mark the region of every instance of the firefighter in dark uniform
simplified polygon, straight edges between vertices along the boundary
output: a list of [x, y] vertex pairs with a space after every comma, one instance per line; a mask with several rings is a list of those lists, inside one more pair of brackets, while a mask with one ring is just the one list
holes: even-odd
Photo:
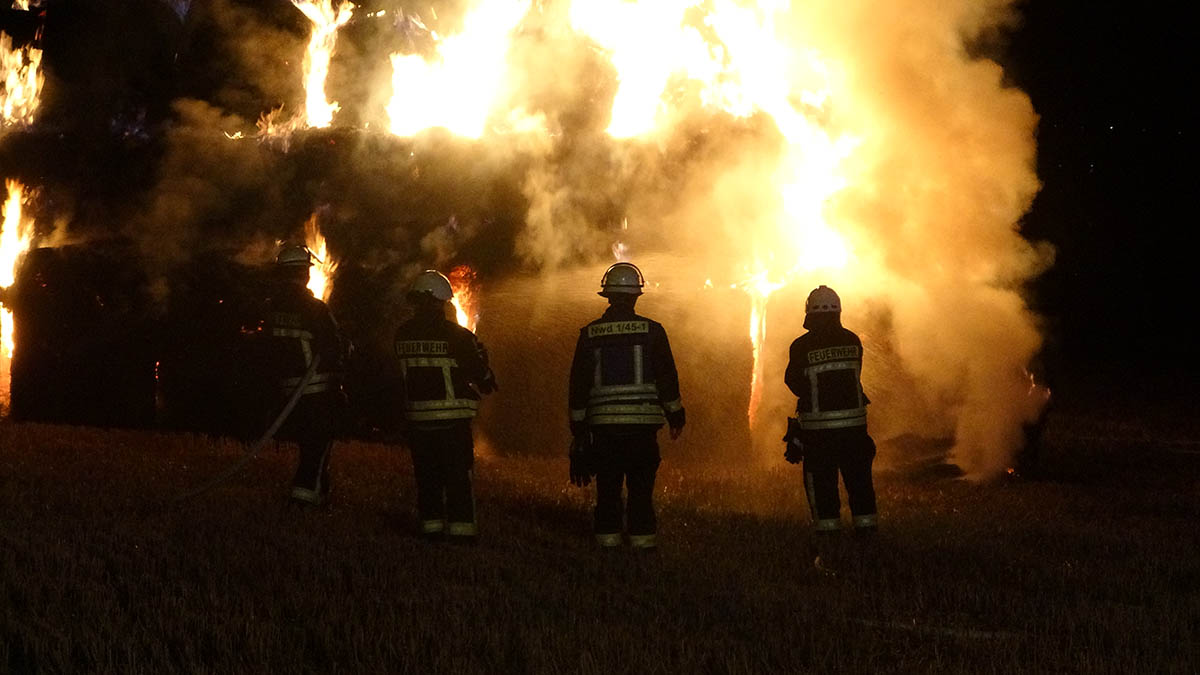
[[[616, 263], [605, 272], [599, 294], [609, 300], [609, 307], [601, 317], [582, 328], [577, 342], [569, 381], [569, 415], [572, 440], [570, 476], [572, 484], [583, 486], [595, 475], [597, 498], [594, 514], [594, 530], [598, 544], [605, 548], [621, 546], [626, 515], [630, 545], [643, 550], [657, 547], [653, 489], [660, 456], [656, 431], [668, 423], [672, 440], [678, 438], [685, 424], [685, 412], [681, 402], [678, 375], [663, 325], [635, 313], [634, 308], [645, 284], [639, 269], [630, 263]], [[622, 498], [623, 483], [629, 492], [627, 514]]]
[[471, 420], [475, 417], [481, 396], [497, 390], [496, 380], [488, 365], [486, 350], [471, 331], [446, 318], [447, 304], [454, 296], [449, 281], [437, 271], [426, 270], [417, 277], [407, 296], [415, 311], [413, 317], [400, 326], [395, 337], [394, 348], [399, 365], [406, 434], [411, 451], [417, 487], [418, 509], [422, 534], [433, 541], [448, 534], [454, 541], [473, 543], [478, 535], [472, 480], [474, 456]]
[[873, 532], [877, 526], [876, 502], [871, 470], [876, 448], [867, 431], [867, 397], [861, 386], [862, 345], [858, 336], [840, 324], [841, 301], [833, 290], [823, 285], [811, 292], [806, 301], [805, 333], [792, 343], [785, 378], [786, 385], [797, 397], [797, 430], [791, 431], [785, 459], [792, 464], [803, 462], [806, 492], [817, 532], [823, 534], [837, 533], [841, 528], [838, 477], [840, 471], [848, 496], [855, 533]]
[[[339, 418], [344, 408], [344, 399], [341, 390], [345, 351], [337, 326], [327, 306], [307, 289], [312, 256], [306, 247], [290, 244], [280, 250], [275, 263], [276, 283], [269, 299], [265, 333], [269, 338], [273, 373], [278, 379], [279, 408], [303, 384], [301, 396], [277, 435], [277, 439], [296, 442], [299, 447], [299, 461], [291, 492], [291, 500], [304, 505], [319, 505], [325, 502], [330, 492], [329, 461]], [[311, 369], [313, 373], [303, 382]]]

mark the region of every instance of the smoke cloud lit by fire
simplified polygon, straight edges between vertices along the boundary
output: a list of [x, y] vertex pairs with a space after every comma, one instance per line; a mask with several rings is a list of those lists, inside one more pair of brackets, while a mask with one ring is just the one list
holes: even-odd
[[[586, 277], [594, 286], [619, 241], [624, 257], [643, 266], [650, 287], [643, 305], [662, 311], [685, 374], [685, 402], [710, 396], [706, 388], [741, 387], [748, 393], [726, 424], [745, 426], [753, 415], [756, 439], [773, 442], [792, 400], [781, 381], [788, 343], [803, 330], [803, 298], [816, 284], [829, 284], [843, 296], [845, 324], [864, 336], [872, 434], [881, 440], [906, 435], [954, 439], [952, 459], [972, 476], [1002, 472], [1046, 399], [1025, 371], [1042, 343], [1037, 321], [1022, 299], [1023, 287], [1051, 262], [1052, 250], [1021, 238], [1018, 224], [1040, 186], [1034, 170], [1036, 115], [1027, 96], [1006, 84], [1001, 66], [971, 51], [1014, 21], [1010, 1], [811, 2], [695, 0], [479, 0], [433, 3], [378, 3], [343, 11], [320, 101], [338, 103], [330, 121], [274, 132], [292, 134], [283, 145], [255, 117], [283, 106], [279, 119], [294, 119], [317, 101], [304, 73], [315, 11], [286, 26], [231, 0], [219, 0], [208, 10], [231, 70], [208, 100], [177, 99], [156, 176], [122, 224], [159, 272], [205, 248], [268, 252], [263, 242], [304, 238], [304, 226], [316, 210], [329, 254], [341, 267], [390, 281], [381, 305], [399, 301], [405, 283], [421, 268], [469, 264], [480, 279], [541, 278], [520, 301], [551, 306], [565, 295], [598, 314], [592, 287], [565, 289], [549, 280]], [[740, 374], [687, 355], [690, 344], [714, 333], [754, 364]], [[526, 329], [488, 320], [508, 308], [489, 283], [473, 300], [481, 332]]]

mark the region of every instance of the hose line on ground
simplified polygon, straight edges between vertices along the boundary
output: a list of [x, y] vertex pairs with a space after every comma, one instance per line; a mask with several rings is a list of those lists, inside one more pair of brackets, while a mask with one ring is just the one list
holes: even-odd
[[320, 354], [316, 354], [304, 375], [291, 394], [285, 405], [273, 422], [264, 432], [260, 438], [248, 449], [236, 463], [220, 474], [198, 488], [176, 497], [175, 501], [180, 502], [191, 498], [208, 491], [236, 474], [249, 462], [255, 458], [267, 442], [271, 440], [291, 414], [306, 388], [314, 376], [320, 361]]

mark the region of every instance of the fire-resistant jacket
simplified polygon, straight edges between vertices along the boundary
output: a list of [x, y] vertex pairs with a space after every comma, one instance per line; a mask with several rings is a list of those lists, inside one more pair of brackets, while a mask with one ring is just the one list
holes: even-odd
[[626, 309], [611, 306], [599, 319], [582, 328], [576, 346], [569, 382], [569, 418], [573, 427], [582, 423], [592, 426], [647, 426], [657, 428], [669, 420], [674, 428], [682, 426], [684, 419], [677, 372], [665, 330], [661, 324]]
[[285, 284], [278, 289], [270, 300], [264, 332], [272, 339], [274, 364], [282, 396], [290, 395], [301, 381], [311, 365], [315, 355], [320, 354], [321, 360], [316, 371], [303, 390], [302, 395], [309, 395], [338, 389], [344, 368], [344, 348], [336, 323], [325, 303], [313, 297], [307, 289], [298, 284]]
[[394, 348], [400, 368], [405, 419], [420, 426], [438, 426], [473, 418], [478, 410], [480, 395], [489, 393], [495, 389], [495, 379], [487, 363], [486, 350], [471, 331], [439, 315], [419, 314], [400, 326], [395, 337]]
[[798, 398], [797, 411], [801, 430], [819, 430], [866, 426], [866, 406], [869, 402], [861, 386], [862, 344], [857, 335], [841, 326], [837, 318], [831, 316], [828, 321], [818, 321], [813, 329], [797, 338], [791, 345], [789, 361], [785, 374], [785, 383]]

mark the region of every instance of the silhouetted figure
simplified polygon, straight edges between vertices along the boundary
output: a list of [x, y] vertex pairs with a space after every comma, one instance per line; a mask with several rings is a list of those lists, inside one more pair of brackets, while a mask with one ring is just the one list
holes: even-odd
[[797, 429], [788, 433], [790, 438], [785, 457], [792, 464], [803, 462], [806, 492], [818, 534], [836, 533], [841, 529], [838, 478], [840, 472], [847, 491], [855, 532], [871, 532], [877, 528], [876, 502], [871, 470], [876, 448], [867, 431], [867, 397], [861, 386], [862, 343], [856, 334], [842, 327], [840, 319], [841, 305], [837, 293], [823, 285], [810, 293], [806, 303], [805, 333], [792, 343], [785, 378], [786, 385], [797, 397]]
[[416, 314], [398, 328], [394, 344], [402, 382], [403, 406], [417, 487], [418, 510], [423, 534], [427, 539], [439, 539], [445, 535], [464, 543], [474, 543], [478, 533], [472, 482], [474, 454], [471, 421], [476, 414], [481, 396], [497, 390], [495, 378], [488, 365], [486, 350], [471, 331], [446, 318], [446, 304], [454, 296], [447, 277], [428, 269], [417, 277], [408, 294]]
[[[320, 505], [326, 501], [331, 489], [329, 466], [333, 441], [345, 403], [341, 388], [344, 365], [344, 346], [334, 319], [325, 303], [313, 296], [307, 287], [312, 260], [310, 251], [302, 246], [286, 246], [279, 252], [275, 266], [277, 283], [268, 302], [268, 311], [264, 332], [270, 339], [271, 371], [278, 380], [279, 405], [275, 409], [281, 409], [298, 387], [303, 386], [299, 400], [277, 435], [280, 440], [295, 441], [299, 446], [299, 460], [290, 499], [302, 504]], [[313, 370], [313, 361], [319, 354], [320, 360]]]
[[650, 550], [657, 546], [653, 488], [660, 457], [656, 431], [665, 423], [669, 424], [671, 439], [677, 439], [685, 424], [685, 412], [681, 402], [678, 376], [664, 326], [633, 311], [645, 282], [637, 267], [629, 263], [617, 263], [606, 270], [599, 295], [607, 298], [610, 305], [603, 315], [580, 330], [570, 374], [569, 403], [570, 426], [573, 437], [570, 476], [572, 484], [587, 485], [592, 475], [596, 477], [597, 500], [594, 515], [595, 536], [601, 548], [621, 546], [626, 514], [622, 496], [623, 483], [628, 489], [628, 530], [631, 547]]

